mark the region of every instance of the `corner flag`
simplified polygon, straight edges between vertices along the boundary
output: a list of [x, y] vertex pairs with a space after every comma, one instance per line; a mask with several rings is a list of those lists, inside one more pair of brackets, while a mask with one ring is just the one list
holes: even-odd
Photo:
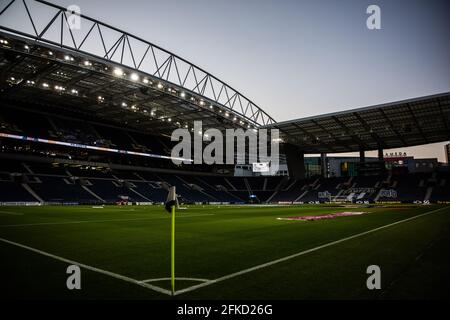
[[172, 211], [172, 206], [176, 206], [177, 202], [176, 190], [175, 186], [171, 186], [173, 187], [170, 187], [169, 191], [165, 204], [165, 208], [168, 213], [171, 213]]
[[171, 220], [171, 287], [173, 296], [175, 292], [175, 209], [177, 202], [176, 190], [175, 186], [171, 186], [169, 190], [168, 196], [166, 200], [165, 207], [166, 211], [172, 214]]

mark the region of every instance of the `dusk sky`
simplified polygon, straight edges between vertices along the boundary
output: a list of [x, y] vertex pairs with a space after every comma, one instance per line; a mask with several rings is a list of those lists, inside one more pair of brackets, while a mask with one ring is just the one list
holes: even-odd
[[[450, 91], [450, 36], [450, 1], [377, 1], [355, 0], [331, 1], [205, 0], [145, 0], [139, 1], [107, 0], [52, 0], [51, 2], [64, 6], [75, 4], [80, 7], [82, 13], [132, 33], [175, 53], [201, 67], [237, 89], [279, 121], [338, 111]], [[437, 157], [444, 162], [443, 142], [435, 145], [397, 150], [419, 157]], [[369, 30], [366, 26], [366, 9], [371, 3], [381, 7], [381, 30]]]

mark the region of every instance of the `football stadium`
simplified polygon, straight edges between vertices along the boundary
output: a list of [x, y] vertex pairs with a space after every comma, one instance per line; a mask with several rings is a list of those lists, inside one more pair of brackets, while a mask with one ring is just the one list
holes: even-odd
[[[277, 121], [241, 92], [198, 66], [151, 42], [92, 17], [96, 12], [82, 12], [40, 0], [9, 0], [0, 2], [0, 206], [1, 295], [6, 298], [27, 299], [274, 300], [371, 299], [436, 299], [448, 297], [450, 261], [450, 166], [435, 159], [422, 159], [389, 150], [450, 141], [450, 92], [446, 92], [285, 121]], [[208, 143], [206, 130], [213, 128], [222, 133], [228, 130], [258, 134], [276, 129], [280, 136], [259, 143], [257, 150], [279, 151], [279, 164], [256, 157], [248, 144], [241, 150], [233, 145], [233, 162], [194, 161], [195, 147], [174, 161], [172, 132], [184, 128], [206, 150]], [[358, 156], [335, 155], [356, 152]], [[202, 122], [200, 131], [194, 122]], [[81, 22], [82, 29], [72, 27]]]

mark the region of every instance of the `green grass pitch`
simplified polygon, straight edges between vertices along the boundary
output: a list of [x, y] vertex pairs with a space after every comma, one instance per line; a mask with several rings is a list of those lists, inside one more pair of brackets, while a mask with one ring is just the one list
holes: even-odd
[[[450, 269], [450, 207], [399, 205], [395, 206], [343, 207], [322, 205], [286, 206], [209, 206], [193, 206], [177, 211], [176, 226], [176, 296], [169, 296], [170, 280], [170, 217], [161, 206], [106, 206], [102, 208], [81, 206], [0, 207], [1, 296], [13, 298], [39, 298], [83, 299], [106, 298], [135, 299], [366, 299], [441, 298], [449, 295], [446, 288], [450, 283], [448, 273]], [[276, 219], [282, 217], [325, 214], [344, 211], [365, 211], [362, 215], [314, 221], [293, 221]], [[68, 290], [66, 286], [66, 268], [73, 262], [81, 265], [81, 290]], [[368, 276], [366, 270], [369, 265], [378, 265], [381, 269], [382, 290], [367, 290], [366, 283]]]

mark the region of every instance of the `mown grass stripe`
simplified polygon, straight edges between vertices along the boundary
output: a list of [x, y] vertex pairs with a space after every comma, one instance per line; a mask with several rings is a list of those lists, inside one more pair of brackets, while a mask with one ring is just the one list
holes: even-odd
[[[92, 220], [71, 221], [61, 222], [52, 222], [32, 223], [18, 224], [0, 225], [0, 227], [22, 227], [35, 226], [56, 225], [79, 224], [86, 223], [90, 223], [113, 222], [125, 222], [134, 221], [153, 220], [168, 219], [168, 217], [155, 217], [151, 218], [136, 218], [118, 219], [114, 219]], [[208, 216], [215, 215], [213, 214], [198, 214], [196, 215], [189, 215], [179, 216], [176, 218], [184, 218], [193, 217]]]
[[299, 257], [300, 256], [313, 252], [350, 240], [387, 228], [406, 222], [422, 217], [423, 217], [442, 210], [447, 209], [447, 207], [440, 208], [430, 211], [405, 219], [379, 227], [366, 231], [357, 234], [338, 240], [334, 241], [309, 249], [300, 252], [262, 264], [249, 268], [233, 273], [196, 285], [177, 291], [176, 291], [175, 295], [186, 293], [204, 287], [223, 281], [245, 274], [264, 268]]
[[50, 253], [28, 246], [15, 242], [2, 238], [0, 238], [0, 241], [11, 245], [25, 249], [44, 256], [67, 263], [71, 265], [76, 265], [82, 268], [95, 272], [109, 276], [130, 283], [135, 284], [160, 293], [171, 295], [170, 291], [138, 280], [122, 275], [105, 270], [85, 264], [59, 256]]

